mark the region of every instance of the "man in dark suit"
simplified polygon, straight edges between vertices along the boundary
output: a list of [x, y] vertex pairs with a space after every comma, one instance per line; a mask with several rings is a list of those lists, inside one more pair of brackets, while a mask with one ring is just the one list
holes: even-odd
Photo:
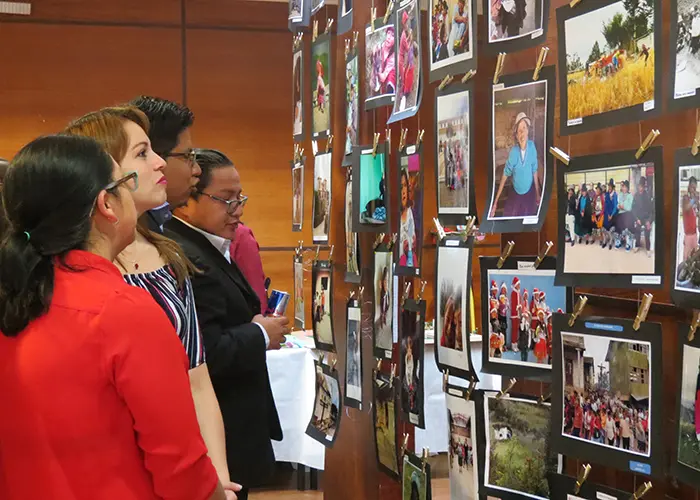
[[234, 236], [247, 198], [241, 194], [241, 183], [237, 170], [224, 154], [212, 150], [200, 150], [196, 158], [201, 168], [199, 184], [186, 205], [175, 210], [173, 219], [165, 225], [166, 235], [176, 240], [200, 272], [192, 278], [197, 309], [211, 377], [224, 419], [228, 463], [232, 481], [242, 484], [245, 489], [238, 494], [239, 499], [247, 499], [248, 488], [263, 485], [270, 477], [274, 469], [275, 460], [270, 439], [282, 440], [282, 432], [270, 385], [266, 363], [266, 349], [279, 349], [289, 331], [287, 318], [263, 317], [258, 297], [229, 255], [231, 240]]

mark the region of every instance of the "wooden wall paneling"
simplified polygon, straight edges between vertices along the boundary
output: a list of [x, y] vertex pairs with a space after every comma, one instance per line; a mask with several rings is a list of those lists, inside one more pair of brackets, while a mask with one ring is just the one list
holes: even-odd
[[39, 135], [58, 132], [72, 119], [92, 110], [129, 100], [144, 93], [180, 100], [182, 95], [181, 76], [182, 66], [180, 29], [59, 25], [4, 23], [0, 27], [0, 56], [5, 70], [0, 88], [0, 156], [10, 158], [26, 143]]
[[[287, 2], [281, 2], [253, 0], [181, 0], [185, 5], [187, 27], [201, 26], [234, 29], [240, 29], [244, 31], [268, 30], [289, 32], [287, 27], [288, 7]], [[335, 12], [336, 6], [328, 6], [327, 10]], [[324, 7], [321, 11], [321, 16], [325, 18]], [[325, 19], [321, 24], [321, 31], [325, 25]], [[252, 48], [248, 44], [246, 48]]]

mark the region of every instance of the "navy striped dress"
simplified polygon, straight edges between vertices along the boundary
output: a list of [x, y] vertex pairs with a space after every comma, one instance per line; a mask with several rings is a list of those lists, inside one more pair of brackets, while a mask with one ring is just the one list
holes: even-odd
[[189, 359], [189, 369], [196, 368], [205, 362], [204, 348], [199, 327], [191, 281], [187, 278], [182, 289], [178, 286], [177, 279], [171, 267], [167, 265], [157, 270], [146, 273], [123, 275], [125, 281], [130, 285], [138, 287], [147, 291], [164, 311], [175, 328]]

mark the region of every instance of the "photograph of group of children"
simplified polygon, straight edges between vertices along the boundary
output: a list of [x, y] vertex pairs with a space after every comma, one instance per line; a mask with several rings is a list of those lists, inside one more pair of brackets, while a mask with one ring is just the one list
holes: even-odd
[[371, 109], [375, 107], [391, 104], [396, 96], [396, 62], [395, 41], [396, 33], [394, 24], [388, 24], [374, 29], [370, 26], [366, 27], [365, 42], [365, 109]]
[[484, 4], [488, 6], [489, 18], [488, 29], [489, 37], [489, 44], [531, 36], [543, 28], [543, 19], [544, 13], [543, 0], [487, 0]]
[[[423, 193], [421, 165], [422, 153], [416, 150], [415, 146], [408, 146], [407, 153], [399, 155], [400, 197], [399, 230], [398, 247], [397, 275], [403, 275], [416, 276], [420, 274], [420, 263], [422, 246], [423, 198]], [[409, 149], [413, 153], [408, 153]]]
[[470, 0], [432, 0], [431, 12], [430, 57], [431, 65], [429, 69], [433, 70], [472, 58], [473, 38], [472, 20], [473, 14], [471, 10], [472, 4]]
[[476, 406], [474, 401], [460, 397], [452, 396], [448, 391], [445, 395], [446, 399], [449, 430], [448, 458], [451, 499], [478, 499], [479, 484], [478, 473], [478, 463], [476, 443]]

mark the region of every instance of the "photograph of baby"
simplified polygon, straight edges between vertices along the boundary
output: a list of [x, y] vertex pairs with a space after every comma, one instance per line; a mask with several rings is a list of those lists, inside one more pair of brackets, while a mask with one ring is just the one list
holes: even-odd
[[330, 226], [331, 192], [331, 161], [332, 153], [325, 153], [315, 156], [313, 214], [313, 243], [323, 243], [328, 242]]
[[438, 214], [469, 214], [470, 175], [470, 91], [463, 91], [437, 97], [437, 155], [438, 187], [437, 191], [438, 199]]
[[540, 404], [536, 401], [511, 397], [498, 398], [493, 394], [485, 396], [484, 412], [485, 416], [486, 438], [484, 481], [486, 486], [510, 492], [521, 493], [524, 497], [544, 500], [549, 499], [548, 473], [557, 471], [557, 458], [549, 452], [550, 419], [551, 406], [548, 402]]
[[565, 40], [566, 68], [567, 116], [568, 125], [576, 125], [589, 116], [617, 110], [649, 102], [653, 108], [655, 84], [654, 5], [652, 1], [640, 1], [632, 2], [621, 0], [583, 14], [564, 20], [564, 33], [559, 33], [559, 38]]
[[573, 171], [564, 174], [567, 193], [558, 193], [567, 198], [567, 208], [564, 224], [565, 239], [563, 273], [615, 274], [653, 274], [655, 270], [655, 168], [653, 162], [633, 165], [612, 166], [598, 169]]
[[311, 81], [312, 95], [312, 133], [315, 138], [327, 133], [330, 129], [331, 125], [331, 104], [330, 67], [330, 51], [331, 43], [330, 38], [327, 36], [322, 39], [318, 39], [312, 45], [312, 53], [311, 64], [313, 73]]
[[345, 202], [345, 212], [344, 216], [345, 222], [345, 237], [346, 259], [346, 282], [352, 276], [360, 277], [359, 264], [359, 242], [358, 233], [352, 231], [352, 176], [351, 167], [348, 167], [348, 173], [346, 177]]
[[567, 310], [567, 287], [554, 286], [555, 271], [546, 269], [512, 270], [489, 269], [487, 274], [490, 285], [488, 300], [482, 299], [482, 307], [488, 307], [489, 362], [551, 369], [552, 349], [552, 313], [563, 312]]
[[674, 47], [676, 64], [675, 69], [675, 79], [673, 93], [675, 100], [696, 95], [696, 91], [700, 88], [700, 0], [676, 0], [677, 18], [677, 36]]
[[418, 0], [402, 0], [397, 11], [397, 23], [399, 42], [397, 65], [397, 88], [391, 122], [412, 116], [417, 111], [419, 103], [419, 93], [421, 70], [421, 60], [419, 18], [419, 7]]
[[295, 137], [303, 135], [303, 103], [302, 99], [303, 87], [303, 50], [298, 50], [293, 53], [293, 80], [292, 84], [293, 92], [293, 107], [294, 111], [293, 120], [293, 134]]
[[422, 242], [423, 190], [421, 183], [421, 157], [419, 152], [413, 154], [400, 156], [400, 212], [398, 258], [398, 267], [411, 268], [407, 271], [416, 271], [415, 275], [419, 274]]
[[431, 18], [430, 51], [431, 71], [443, 67], [472, 58], [473, 50], [473, 41], [471, 1], [463, 0], [431, 0]]
[[[366, 31], [365, 90], [365, 98], [366, 108], [370, 110], [372, 101], [384, 100], [381, 104], [385, 105], [392, 101], [396, 93], [395, 28], [393, 24], [388, 24], [373, 31], [368, 26]], [[388, 102], [381, 98], [389, 98]]]
[[403, 460], [402, 481], [402, 500], [428, 500], [427, 494], [429, 478], [420, 466], [417, 466], [410, 460], [408, 455], [405, 455]]
[[318, 431], [324, 436], [326, 441], [331, 442], [335, 439], [339, 417], [340, 407], [340, 393], [337, 379], [325, 373], [322, 367], [316, 362], [316, 394], [313, 413], [310, 425]]
[[313, 3], [311, 3], [312, 8], [311, 13], [313, 15], [325, 5], [325, 0], [309, 0]]
[[292, 193], [293, 191], [292, 221], [293, 231], [301, 231], [303, 220], [303, 194], [304, 172], [304, 165], [303, 161], [298, 163], [292, 163]]
[[700, 472], [700, 349], [689, 345], [683, 345], [680, 412], [678, 435], [678, 446], [677, 461]]
[[318, 267], [313, 267], [312, 298], [313, 331], [318, 349], [324, 347], [326, 351], [334, 349], [334, 341], [331, 316], [332, 312], [331, 289], [332, 291], [332, 274], [330, 269]]
[[358, 304], [350, 304], [347, 309], [347, 334], [346, 367], [346, 385], [345, 396], [346, 404], [350, 398], [361, 405], [362, 399], [362, 380], [361, 357], [361, 310]]
[[467, 307], [468, 289], [468, 274], [471, 251], [468, 247], [458, 247], [438, 246], [437, 284], [438, 288], [437, 299], [437, 316], [435, 324], [435, 336], [438, 347], [438, 354], [439, 364], [467, 372], [471, 371], [468, 353], [469, 324], [468, 320], [469, 312]]
[[476, 407], [474, 401], [459, 397], [455, 397], [446, 392], [449, 440], [448, 450], [449, 482], [450, 498], [454, 500], [471, 499], [479, 499], [478, 457], [476, 446]]
[[357, 145], [357, 140], [359, 113], [359, 99], [358, 76], [358, 56], [356, 54], [346, 61], [346, 128], [345, 151], [345, 155], [351, 155], [353, 147]]
[[403, 308], [400, 313], [399, 328], [400, 370], [399, 374], [401, 381], [400, 399], [403, 419], [420, 428], [424, 428], [424, 389], [423, 382], [424, 366], [424, 328], [422, 324], [425, 320], [424, 315], [417, 310], [421, 307], [419, 302], [415, 307]]
[[386, 174], [385, 167], [385, 161], [386, 157], [384, 153], [378, 153], [374, 155], [370, 153], [360, 155], [360, 190], [359, 195], [360, 205], [359, 220], [360, 224], [379, 225], [387, 224], [387, 209], [385, 205]]
[[642, 341], [633, 342], [629, 340], [610, 337], [562, 332], [561, 336], [562, 374], [564, 392], [562, 433], [565, 437], [648, 457], [650, 453], [649, 438], [651, 426], [651, 343]]
[[295, 22], [301, 21], [303, 17], [303, 6], [304, 2], [309, 0], [289, 0], [289, 11], [288, 20]]
[[494, 43], [530, 36], [535, 32], [543, 28], [543, 0], [489, 0], [490, 9], [489, 26], [489, 43]]
[[374, 381], [373, 410], [375, 442], [378, 463], [384, 470], [397, 477], [399, 473], [397, 454], [395, 398], [394, 386], [390, 386], [389, 382], [383, 375], [378, 375]]
[[294, 296], [295, 304], [294, 312], [295, 324], [296, 328], [303, 328], [305, 323], [305, 316], [304, 285], [304, 278], [303, 261], [295, 258], [294, 263], [294, 288], [295, 292]]
[[698, 219], [700, 211], [700, 196], [697, 189], [697, 181], [700, 176], [700, 165], [678, 166], [678, 175], [679, 191], [677, 225], [675, 267], [675, 290], [686, 292], [700, 293], [700, 260], [698, 226]]
[[378, 251], [374, 253], [374, 331], [375, 351], [379, 350], [388, 351], [390, 357], [393, 344], [392, 325], [392, 306], [393, 292], [392, 285], [393, 281], [392, 272], [392, 266], [393, 256], [392, 252], [388, 251], [382, 252]]
[[491, 200], [488, 216], [488, 220], [526, 219], [531, 218], [536, 221], [539, 217], [546, 178], [545, 158], [546, 148], [547, 89], [548, 81], [545, 79], [537, 81], [500, 89], [493, 88], [493, 180]]

